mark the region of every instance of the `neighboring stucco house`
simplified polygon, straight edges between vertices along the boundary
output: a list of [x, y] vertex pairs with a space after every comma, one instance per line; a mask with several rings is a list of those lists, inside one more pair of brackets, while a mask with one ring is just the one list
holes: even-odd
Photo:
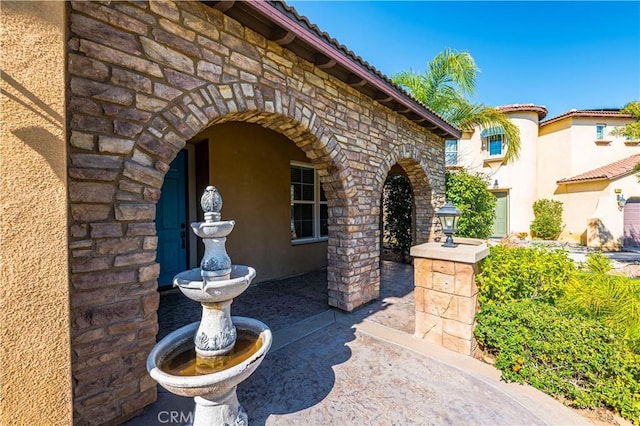
[[636, 248], [640, 247], [640, 204], [640, 186], [632, 172], [634, 165], [640, 162], [639, 141], [611, 136], [612, 130], [631, 122], [632, 117], [617, 110], [574, 110], [544, 121], [547, 111], [544, 107], [530, 104], [499, 107], [520, 130], [522, 148], [518, 159], [506, 165], [503, 161], [506, 144], [501, 129], [495, 128], [465, 132], [461, 140], [447, 141], [447, 168], [461, 167], [486, 174], [489, 178], [489, 189], [497, 196], [496, 217], [493, 236], [500, 237], [516, 233], [528, 233], [533, 216], [532, 204], [538, 199], [547, 198], [563, 202], [563, 218], [564, 228], [559, 239], [605, 249]]
[[196, 265], [199, 249], [186, 230], [188, 222], [201, 218], [196, 203], [204, 185], [215, 184], [224, 198], [223, 217], [238, 223], [227, 247], [233, 262], [255, 266], [262, 281], [327, 267], [329, 304], [349, 311], [379, 296], [380, 194], [389, 171], [399, 167], [410, 179], [414, 196], [414, 244], [428, 241], [436, 230], [434, 212], [444, 201], [444, 139], [459, 139], [460, 131], [406, 94], [386, 77], [281, 2], [199, 2], [184, 1], [74, 2], [4, 2], [2, 6], [2, 177], [0, 189], [2, 257], [0, 410], [6, 423], [53, 424], [119, 423], [137, 414], [156, 398], [156, 384], [146, 373], [145, 360], [157, 337], [158, 288], [176, 271]]

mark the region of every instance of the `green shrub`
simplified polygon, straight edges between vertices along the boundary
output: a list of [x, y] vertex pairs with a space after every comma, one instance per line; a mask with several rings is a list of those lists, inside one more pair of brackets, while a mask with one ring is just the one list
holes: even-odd
[[640, 422], [640, 356], [632, 352], [622, 336], [601, 321], [576, 315], [565, 316], [559, 308], [543, 303], [530, 300], [524, 300], [497, 304], [485, 304], [477, 317], [477, 325], [474, 332], [480, 346], [496, 356], [496, 367], [502, 371], [503, 378], [508, 381], [526, 382], [550, 395], [564, 398], [571, 404], [578, 407], [610, 407], [620, 412], [623, 416], [636, 422]]
[[477, 281], [479, 288], [479, 300], [481, 304], [492, 302], [503, 302], [509, 300], [518, 300], [528, 298], [554, 303], [557, 298], [562, 292], [565, 284], [574, 269], [574, 263], [569, 257], [567, 252], [563, 250], [549, 250], [541, 248], [506, 247], [501, 245], [497, 245], [490, 248], [490, 255], [483, 260], [481, 267], [482, 273], [477, 276]]
[[409, 254], [409, 250], [412, 244], [412, 236], [411, 229], [412, 221], [413, 197], [410, 183], [406, 177], [401, 175], [396, 175], [388, 178], [385, 182], [383, 189], [383, 238], [390, 246], [394, 253], [400, 255], [403, 260], [408, 258]]
[[632, 278], [601, 273], [595, 273], [575, 272], [568, 282], [561, 303], [565, 310], [582, 314], [602, 321], [614, 328], [628, 339], [633, 349], [640, 353], [640, 281]]
[[480, 174], [474, 175], [470, 174], [463, 170], [446, 174], [446, 197], [460, 210], [461, 214], [458, 223], [458, 231], [456, 235], [463, 237], [486, 239], [492, 234], [492, 229], [494, 218], [494, 211], [496, 203], [496, 197], [488, 190], [486, 181]]
[[546, 199], [541, 199], [534, 202], [533, 206], [534, 218], [530, 226], [531, 236], [539, 238], [546, 240], [556, 239], [562, 231], [562, 213], [563, 211], [562, 202]]
[[605, 255], [601, 252], [597, 252], [593, 253], [587, 253], [586, 260], [583, 266], [587, 271], [595, 273], [604, 274], [608, 273], [613, 269], [613, 265], [611, 260]]

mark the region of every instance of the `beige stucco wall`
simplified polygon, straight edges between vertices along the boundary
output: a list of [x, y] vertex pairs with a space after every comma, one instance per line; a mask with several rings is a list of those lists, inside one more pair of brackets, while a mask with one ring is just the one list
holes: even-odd
[[[545, 198], [563, 201], [563, 217], [564, 229], [559, 239], [585, 244], [588, 221], [598, 219], [607, 237], [599, 239], [605, 243], [605, 248], [615, 248], [623, 233], [622, 213], [617, 207], [615, 189], [621, 189], [626, 198], [640, 194], [640, 186], [632, 175], [615, 180], [566, 185], [557, 185], [558, 180], [580, 174], [638, 153], [638, 145], [626, 144], [624, 138], [611, 136], [613, 129], [631, 122], [629, 118], [611, 117], [570, 117], [539, 127], [537, 112], [508, 112], [511, 121], [520, 128], [522, 145], [519, 159], [509, 164], [484, 161], [480, 133], [477, 129], [471, 136], [461, 140], [459, 147], [459, 163], [470, 171], [485, 173], [489, 178], [492, 191], [494, 183], [497, 179], [500, 191], [509, 190], [509, 233], [528, 232], [533, 216], [532, 204], [538, 199]], [[610, 144], [596, 143], [596, 124], [606, 124], [605, 138]]]
[[310, 163], [304, 152], [285, 136], [254, 124], [231, 122], [214, 126], [194, 138], [198, 140], [204, 137], [209, 140], [210, 166], [210, 182], [217, 187], [223, 197], [223, 219], [235, 220], [236, 224], [225, 245], [233, 263], [250, 265], [258, 271], [255, 282], [284, 277], [327, 267], [327, 241], [292, 246], [290, 227], [290, 161]]
[[[586, 182], [567, 185], [557, 185], [558, 180], [580, 174], [633, 155], [638, 152], [638, 146], [626, 144], [624, 138], [611, 136], [610, 131], [631, 121], [627, 118], [605, 117], [570, 117], [541, 127], [538, 148], [538, 198], [548, 198], [563, 201], [563, 217], [564, 229], [560, 236], [561, 240], [579, 243], [587, 243], [587, 230], [589, 222], [600, 223], [602, 248], [611, 249], [618, 248], [623, 232], [623, 214], [617, 206], [615, 189], [621, 189], [625, 197], [634, 196], [640, 193], [640, 188], [635, 177], [631, 175], [611, 181]], [[600, 123], [606, 124], [605, 137], [609, 144], [596, 143], [596, 125]], [[598, 242], [592, 241], [592, 245]]]
[[0, 279], [2, 283], [0, 297], [0, 400], [1, 424], [49, 425], [71, 424], [71, 367], [69, 333], [69, 301], [67, 247], [67, 204], [66, 175], [64, 46], [65, 42], [65, 2], [2, 2], [1, 47], [2, 90], [0, 148], [0, 230], [1, 258]]
[[[610, 181], [606, 180], [602, 181], [588, 182], [559, 186], [554, 198], [563, 202], [563, 220], [565, 227], [560, 237], [563, 240], [579, 243], [583, 243], [595, 247], [601, 246], [605, 249], [619, 249], [622, 243], [623, 231], [623, 211], [619, 209], [616, 199], [616, 189], [620, 189], [625, 198], [640, 196], [640, 186], [635, 175], [629, 175]], [[598, 228], [594, 235], [599, 235], [598, 239], [587, 238], [589, 223]]]
[[481, 172], [488, 176], [491, 189], [493, 190], [493, 184], [497, 179], [499, 190], [509, 191], [509, 210], [508, 233], [521, 232], [529, 232], [529, 226], [533, 218], [532, 205], [537, 196], [537, 182], [536, 178], [537, 166], [538, 112], [532, 111], [516, 111], [507, 114], [511, 121], [520, 128], [521, 146], [520, 155], [518, 159], [512, 162], [505, 164], [500, 161], [485, 162], [485, 154], [482, 150], [481, 132], [477, 129], [469, 139], [462, 139], [459, 145], [460, 153], [460, 164], [473, 172]]
[[[611, 136], [610, 132], [615, 128], [630, 122], [630, 119], [618, 118], [605, 118], [577, 117], [572, 120], [571, 131], [571, 138], [572, 150], [574, 154], [571, 158], [571, 173], [578, 174], [624, 158], [639, 152], [638, 146], [634, 145], [625, 145], [623, 137], [617, 136]], [[610, 144], [596, 144], [596, 124], [600, 123], [605, 124], [605, 140], [610, 142]]]
[[540, 127], [538, 142], [537, 189], [538, 188], [537, 198], [552, 198], [557, 188], [556, 182], [561, 179], [573, 175], [571, 172], [571, 164], [572, 152], [570, 120], [562, 120], [562, 121], [550, 124]]

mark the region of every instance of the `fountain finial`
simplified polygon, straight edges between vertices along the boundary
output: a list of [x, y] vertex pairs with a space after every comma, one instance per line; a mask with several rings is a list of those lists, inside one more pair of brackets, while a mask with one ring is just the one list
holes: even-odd
[[220, 213], [222, 206], [222, 198], [221, 196], [215, 187], [210, 185], [211, 186], [207, 186], [201, 198], [201, 206], [205, 214], [205, 222], [219, 221], [221, 216]]

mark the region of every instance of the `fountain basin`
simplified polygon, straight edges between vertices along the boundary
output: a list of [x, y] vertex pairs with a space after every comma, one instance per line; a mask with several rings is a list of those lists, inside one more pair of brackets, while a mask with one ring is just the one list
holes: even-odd
[[245, 353], [241, 362], [213, 373], [197, 375], [182, 375], [172, 374], [166, 371], [162, 367], [169, 360], [194, 347], [193, 338], [200, 323], [196, 322], [183, 327], [171, 333], [157, 343], [147, 358], [147, 369], [152, 378], [169, 391], [180, 396], [196, 397], [225, 395], [235, 391], [236, 386], [250, 376], [261, 363], [272, 344], [272, 334], [269, 328], [263, 323], [254, 319], [235, 316], [231, 318], [239, 333], [247, 332], [256, 336], [260, 343], [250, 349], [250, 353]]
[[191, 223], [191, 227], [193, 231], [198, 237], [205, 238], [221, 238], [225, 237], [230, 234], [234, 227], [236, 221], [230, 220], [232, 221], [198, 222]]
[[234, 298], [244, 292], [256, 275], [255, 269], [244, 265], [232, 265], [230, 275], [228, 279], [214, 279], [210, 280], [203, 278], [201, 268], [196, 268], [179, 273], [174, 277], [173, 284], [179, 288], [185, 296], [193, 300], [203, 303], [214, 303], [226, 301]]

